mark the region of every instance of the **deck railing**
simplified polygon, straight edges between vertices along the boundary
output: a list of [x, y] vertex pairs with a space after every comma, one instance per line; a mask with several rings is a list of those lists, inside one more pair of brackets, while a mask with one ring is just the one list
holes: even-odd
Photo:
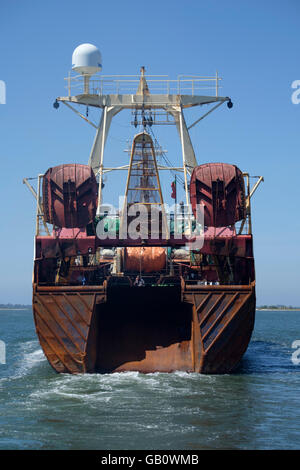
[[[70, 75], [65, 79], [67, 83], [68, 96], [83, 94], [107, 95], [112, 94], [116, 95], [125, 94], [136, 94], [140, 80], [140, 76], [136, 75], [100, 75], [96, 78], [87, 78], [81, 75]], [[215, 76], [211, 76], [205, 77], [197, 75], [178, 75], [177, 79], [170, 79], [165, 75], [146, 75], [147, 83], [151, 94], [161, 94], [166, 95], [177, 94], [185, 94], [193, 96], [195, 95], [212, 94], [218, 97], [219, 88], [220, 88], [219, 82], [221, 79], [216, 71]]]

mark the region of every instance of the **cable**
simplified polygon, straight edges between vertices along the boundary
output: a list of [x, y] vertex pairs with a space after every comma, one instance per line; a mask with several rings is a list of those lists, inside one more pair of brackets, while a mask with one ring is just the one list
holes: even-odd
[[[175, 170], [170, 169], [170, 170], [174, 177], [176, 175], [179, 181], [183, 186], [185, 189], [185, 183], [183, 178], [174, 171]], [[161, 155], [165, 162], [168, 166], [172, 166], [172, 162], [169, 160], [167, 156], [163, 150], [161, 150]], [[152, 134], [154, 142], [155, 142], [156, 146], [159, 146], [158, 140], [157, 140], [151, 127], [149, 126], [148, 125], [151, 134]]]

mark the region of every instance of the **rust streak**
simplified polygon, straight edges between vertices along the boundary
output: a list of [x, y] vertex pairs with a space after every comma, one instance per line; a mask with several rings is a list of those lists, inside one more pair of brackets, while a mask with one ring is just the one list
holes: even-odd
[[76, 330], [83, 340], [86, 341], [87, 339], [82, 333], [79, 328], [78, 328], [76, 324], [63, 309], [62, 306], [60, 306], [56, 299], [53, 295], [54, 294], [50, 294], [51, 298], [53, 298], [53, 299], [55, 303], [63, 314], [65, 315], [68, 320]]
[[195, 371], [195, 333], [194, 331], [195, 327], [194, 322], [195, 324], [195, 318], [196, 314], [195, 309], [195, 297], [193, 294], [193, 297], [194, 303], [192, 308], [193, 310], [191, 329], [191, 344], [192, 366], [192, 370]]
[[[196, 308], [196, 302], [195, 295], [193, 295], [194, 302], [193, 309], [192, 333], [193, 342], [192, 346], [192, 351], [193, 371], [195, 372], [199, 371], [199, 363], [198, 365], [199, 359], [199, 349], [200, 345], [199, 342], [201, 342], [199, 332], [200, 334], [198, 316]], [[196, 363], [196, 355], [197, 357], [197, 366]]]
[[222, 293], [217, 299], [216, 301], [208, 311], [205, 316], [201, 319], [200, 326], [201, 327], [202, 325], [210, 315], [211, 313], [215, 308], [223, 299], [225, 295], [225, 293]]
[[[212, 342], [206, 350], [206, 353], [209, 353], [208, 352], [217, 339], [221, 336], [224, 331], [228, 326], [237, 312], [233, 312], [233, 313], [225, 324], [219, 332], [215, 339]], [[242, 309], [241, 308], [245, 303], [251, 296], [251, 294], [245, 296], [245, 299], [239, 307], [238, 312]]]
[[48, 345], [49, 349], [51, 349], [54, 355], [59, 359], [62, 364], [67, 370], [71, 372], [70, 368], [68, 366], [61, 357], [59, 353], [55, 350], [54, 349], [46, 338], [39, 326], [36, 327], [38, 333], [45, 343]]
[[85, 307], [88, 311], [89, 312], [91, 312], [93, 310], [94, 306], [94, 305], [93, 303], [91, 307], [87, 304], [82, 295], [81, 295], [77, 292], [76, 294], [80, 299], [84, 305]]
[[185, 290], [188, 291], [194, 291], [200, 293], [216, 292], [229, 291], [233, 292], [240, 291], [246, 291], [251, 292], [254, 286], [254, 282], [250, 285], [221, 285], [223, 284], [217, 285], [204, 285], [206, 286], [191, 285], [185, 284]]
[[[70, 352], [66, 347], [61, 339], [60, 339], [49, 325], [45, 319], [42, 315], [38, 310], [37, 305], [35, 306], [37, 315], [39, 316], [42, 321], [43, 322], [44, 322], [47, 327], [52, 333], [56, 339], [61, 345], [62, 347], [74, 362], [76, 362], [80, 364], [82, 364], [82, 363], [71, 355], [74, 354]], [[80, 355], [84, 357], [85, 355], [80, 350]], [[42, 303], [41, 305], [43, 305]]]
[[[73, 304], [71, 301], [71, 297], [72, 297], [71, 295], [69, 299], [66, 294], [63, 294], [63, 295], [66, 300], [70, 305], [73, 309], [78, 315], [84, 324], [88, 327], [90, 324], [90, 322], [87, 322], [81, 315], [79, 311]], [[64, 312], [65, 314], [72, 324], [76, 329], [82, 338], [86, 341], [88, 336], [88, 332], [86, 338], [81, 331], [69, 316]], [[59, 307], [59, 304], [58, 305]]]
[[[82, 351], [75, 341], [74, 337], [71, 335], [69, 333], [65, 328], [63, 324], [57, 316], [54, 308], [54, 311], [49, 311], [49, 310], [41, 300], [40, 298], [39, 300], [41, 304], [48, 312], [51, 315], [53, 319], [64, 332], [69, 339], [79, 352], [82, 354]], [[58, 304], [55, 301], [56, 305]], [[59, 308], [61, 311], [60, 307]]]
[[[54, 292], [65, 291], [77, 293], [78, 291], [79, 286], [72, 286], [68, 285], [62, 286], [56, 285], [58, 286], [42, 286], [38, 285], [40, 286], [36, 286], [36, 291], [39, 292]], [[85, 286], [83, 285], [79, 287], [82, 292], [92, 293], [96, 291], [100, 293], [104, 292], [104, 287], [99, 285], [93, 286]]]
[[205, 357], [205, 353], [204, 344], [201, 338], [201, 354], [199, 368], [199, 373], [203, 368]]
[[[203, 306], [210, 298], [212, 294], [210, 291], [210, 293], [206, 293], [205, 297], [204, 298], [200, 303], [198, 306], [196, 304], [195, 302], [195, 307], [198, 314], [199, 311]], [[195, 298], [195, 294], [193, 294], [194, 299]]]
[[239, 294], [240, 293], [235, 293], [224, 308], [220, 313], [220, 314], [216, 319], [211, 326], [203, 336], [202, 339], [204, 342], [214, 328], [215, 326], [225, 314], [230, 305], [231, 305]]
[[[74, 296], [68, 296], [67, 294], [63, 294], [67, 301], [72, 306], [79, 316], [84, 323], [88, 326], [90, 325], [90, 322], [87, 322], [85, 318], [82, 315], [78, 309], [73, 303], [70, 298]], [[78, 295], [80, 296], [81, 295], [77, 293], [77, 295]], [[90, 309], [89, 310], [90, 312]]]

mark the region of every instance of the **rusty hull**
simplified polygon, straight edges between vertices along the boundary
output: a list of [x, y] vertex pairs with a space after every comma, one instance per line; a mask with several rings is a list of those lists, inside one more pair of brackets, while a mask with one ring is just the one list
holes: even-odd
[[253, 330], [255, 314], [255, 283], [245, 286], [210, 286], [188, 285], [182, 280], [181, 286], [171, 286], [140, 287], [120, 286], [109, 289], [106, 284], [102, 286], [34, 286], [33, 297], [33, 310], [37, 334], [44, 352], [51, 366], [58, 372], [73, 373], [106, 373], [126, 371], [139, 371], [144, 373], [182, 371], [210, 374], [229, 373], [236, 368], [247, 348]]

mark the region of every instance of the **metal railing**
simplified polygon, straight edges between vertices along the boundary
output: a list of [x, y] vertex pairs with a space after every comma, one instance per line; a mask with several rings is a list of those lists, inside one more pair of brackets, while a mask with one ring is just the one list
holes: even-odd
[[[87, 82], [88, 84], [88, 94], [101, 95], [99, 96], [113, 94], [119, 95], [122, 94], [136, 94], [140, 80], [140, 75], [116, 75], [112, 76], [106, 75], [102, 75], [97, 78], [92, 78], [88, 79], [81, 75], [70, 75], [65, 79], [67, 83], [68, 96], [87, 93]], [[163, 75], [146, 75], [147, 83], [151, 94], [162, 94], [166, 95], [177, 94], [187, 94], [192, 96], [201, 94], [205, 91], [209, 91], [218, 97], [218, 92], [220, 87], [219, 82], [221, 79], [216, 72], [215, 76], [206, 77], [195, 75], [178, 75], [177, 79], [170, 79]]]

